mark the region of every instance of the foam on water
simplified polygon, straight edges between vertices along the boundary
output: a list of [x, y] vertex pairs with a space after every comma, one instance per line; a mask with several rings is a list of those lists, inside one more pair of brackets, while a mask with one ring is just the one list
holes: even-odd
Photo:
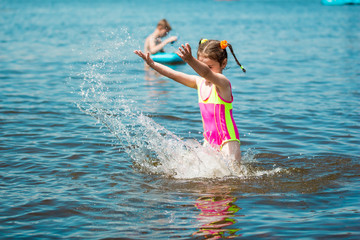
[[[99, 45], [94, 46], [95, 52], [87, 56], [91, 59], [79, 75], [82, 82], [78, 91], [80, 98], [77, 104], [81, 111], [96, 118], [101, 125], [107, 127], [118, 140], [122, 149], [132, 158], [134, 169], [149, 174], [159, 174], [169, 177], [186, 179], [197, 178], [210, 178], [237, 177], [244, 178], [275, 174], [282, 170], [278, 168], [272, 170], [252, 171], [246, 166], [250, 163], [256, 161], [253, 153], [249, 150], [243, 155], [243, 164], [239, 169], [235, 169], [223, 155], [213, 149], [201, 145], [198, 141], [182, 139], [140, 111], [141, 103], [135, 101], [136, 97], [131, 95], [132, 91], [122, 86], [122, 74], [135, 68], [135, 64], [142, 64], [138, 61], [134, 62], [128, 61], [128, 57], [133, 54], [132, 50], [139, 48], [138, 44], [132, 41], [126, 29], [117, 34], [111, 34]], [[139, 81], [135, 74], [131, 81]]]

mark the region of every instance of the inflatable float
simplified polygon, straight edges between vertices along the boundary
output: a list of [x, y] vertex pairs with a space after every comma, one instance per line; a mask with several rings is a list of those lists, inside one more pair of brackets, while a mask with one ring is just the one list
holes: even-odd
[[161, 52], [159, 53], [158, 53], [151, 55], [151, 58], [156, 62], [162, 63], [165, 64], [182, 64], [185, 62], [175, 53], [169, 53]]
[[360, 0], [321, 0], [321, 3], [324, 5], [330, 5], [328, 6], [337, 5], [345, 5], [360, 4]]

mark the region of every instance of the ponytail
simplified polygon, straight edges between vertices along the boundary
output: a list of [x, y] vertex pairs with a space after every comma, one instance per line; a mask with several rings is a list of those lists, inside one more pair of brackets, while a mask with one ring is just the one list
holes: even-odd
[[238, 60], [235, 55], [232, 47], [231, 44], [227, 43], [227, 45], [229, 48], [236, 62], [240, 67], [245, 74], [246, 70], [241, 64]]

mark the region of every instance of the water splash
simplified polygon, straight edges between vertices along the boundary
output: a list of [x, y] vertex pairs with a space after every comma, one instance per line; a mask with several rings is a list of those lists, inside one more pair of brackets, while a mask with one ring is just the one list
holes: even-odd
[[[82, 82], [78, 91], [80, 98], [77, 105], [81, 111], [96, 118], [101, 125], [107, 127], [120, 143], [122, 150], [126, 151], [131, 158], [135, 169], [148, 174], [158, 174], [174, 178], [190, 179], [195, 178], [207, 178], [238, 177], [245, 178], [263, 175], [275, 174], [279, 169], [259, 171], [253, 171], [244, 164], [238, 169], [234, 169], [220, 153], [208, 147], [204, 147], [197, 140], [184, 140], [162, 126], [139, 110], [141, 103], [136, 101], [132, 91], [130, 82], [134, 82], [138, 80], [136, 76], [129, 74], [140, 62], [129, 59], [133, 55], [132, 50], [139, 48], [139, 44], [132, 40], [126, 29], [122, 29], [119, 33], [107, 35], [104, 41], [93, 47], [94, 52], [89, 54], [89, 61], [79, 75]], [[256, 161], [252, 152], [248, 151], [244, 156], [243, 163]], [[133, 76], [129, 82], [129, 76]]]

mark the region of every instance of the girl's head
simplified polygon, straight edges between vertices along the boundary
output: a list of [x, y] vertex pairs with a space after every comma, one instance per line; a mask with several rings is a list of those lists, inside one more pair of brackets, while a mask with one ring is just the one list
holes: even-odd
[[232, 45], [226, 42], [228, 41], [224, 40], [223, 41], [213, 40], [202, 39], [199, 41], [199, 45], [197, 53], [197, 57], [200, 61], [204, 60], [209, 59], [216, 62], [217, 63], [219, 63], [219, 67], [221, 68], [221, 71], [226, 67], [227, 63], [227, 53], [226, 49], [228, 46], [235, 60], [244, 72], [246, 72], [246, 71], [237, 59], [233, 51]]

